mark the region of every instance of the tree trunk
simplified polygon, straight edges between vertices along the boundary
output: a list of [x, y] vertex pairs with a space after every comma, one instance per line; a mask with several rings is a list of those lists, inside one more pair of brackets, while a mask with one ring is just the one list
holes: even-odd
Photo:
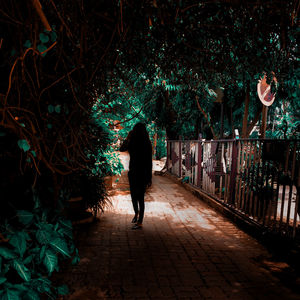
[[251, 83], [247, 82], [246, 94], [245, 101], [245, 106], [243, 119], [242, 132], [242, 138], [246, 138], [247, 132], [248, 119], [249, 111], [250, 93], [250, 84]]
[[196, 100], [198, 108], [202, 114], [203, 114], [206, 121], [210, 129], [213, 136], [214, 141], [215, 140], [217, 139], [217, 135], [215, 133], [211, 123], [209, 119], [207, 114], [206, 113], [200, 105], [199, 101], [197, 96], [196, 95]]
[[267, 117], [268, 107], [264, 105], [263, 104], [262, 115], [262, 121], [260, 133], [260, 138], [263, 139], [265, 138], [266, 127], [267, 123]]

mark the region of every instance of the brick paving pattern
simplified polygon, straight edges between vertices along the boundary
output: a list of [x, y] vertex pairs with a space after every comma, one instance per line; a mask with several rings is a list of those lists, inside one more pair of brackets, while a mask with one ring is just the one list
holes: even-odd
[[63, 281], [69, 285], [70, 294], [66, 299], [188, 299], [300, 299], [299, 295], [295, 295], [270, 273], [259, 264], [258, 259], [268, 259], [269, 254], [257, 241], [239, 229], [228, 220], [195, 197], [182, 187], [162, 176], [153, 176], [153, 185], [146, 197], [146, 204], [144, 226], [142, 230], [131, 230], [132, 208], [126, 177], [123, 176], [119, 184], [119, 189], [112, 198], [113, 206], [102, 215], [99, 222], [80, 229], [77, 240], [81, 260], [78, 265], [67, 270], [63, 275]]

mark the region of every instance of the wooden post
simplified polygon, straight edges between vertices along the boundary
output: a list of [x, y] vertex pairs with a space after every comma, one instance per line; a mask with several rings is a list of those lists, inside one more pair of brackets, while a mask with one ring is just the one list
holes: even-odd
[[200, 139], [197, 144], [198, 148], [197, 151], [198, 149], [198, 153], [197, 170], [197, 183], [196, 183], [198, 187], [202, 187], [203, 185], [202, 183], [201, 185], [202, 175], [201, 177], [202, 173], [201, 171], [202, 171], [201, 167], [202, 169], [201, 163], [202, 165], [202, 142]]
[[238, 145], [240, 145], [236, 139], [235, 141], [233, 141], [232, 151], [231, 164], [230, 176], [229, 191], [229, 204], [234, 205], [235, 205], [235, 189], [236, 183], [237, 169], [238, 151]]
[[266, 127], [267, 123], [267, 119], [268, 107], [264, 105], [263, 104], [262, 117], [262, 122], [260, 132], [260, 138], [263, 139], [265, 138]]

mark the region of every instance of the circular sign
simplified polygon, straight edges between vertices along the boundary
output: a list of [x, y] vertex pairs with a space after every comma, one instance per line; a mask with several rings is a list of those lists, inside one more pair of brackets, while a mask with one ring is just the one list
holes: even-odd
[[[272, 93], [271, 91], [271, 87], [266, 81], [266, 75], [264, 75], [264, 77], [258, 81], [257, 88], [257, 92], [260, 100], [265, 106], [269, 106], [272, 105], [275, 99], [275, 94], [277, 93]], [[277, 86], [277, 81], [275, 77], [273, 77], [273, 80]]]

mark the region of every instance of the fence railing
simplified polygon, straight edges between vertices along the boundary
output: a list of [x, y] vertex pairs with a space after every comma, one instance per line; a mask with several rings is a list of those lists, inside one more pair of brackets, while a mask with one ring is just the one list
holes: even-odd
[[299, 235], [300, 227], [300, 205], [299, 201], [300, 187], [300, 140], [236, 139], [238, 140], [228, 140], [206, 141], [202, 140], [174, 141], [167, 141], [167, 167], [169, 172], [179, 177], [184, 181], [200, 189], [213, 197], [220, 202], [241, 214], [245, 217], [270, 231], [275, 231], [294, 238]]

